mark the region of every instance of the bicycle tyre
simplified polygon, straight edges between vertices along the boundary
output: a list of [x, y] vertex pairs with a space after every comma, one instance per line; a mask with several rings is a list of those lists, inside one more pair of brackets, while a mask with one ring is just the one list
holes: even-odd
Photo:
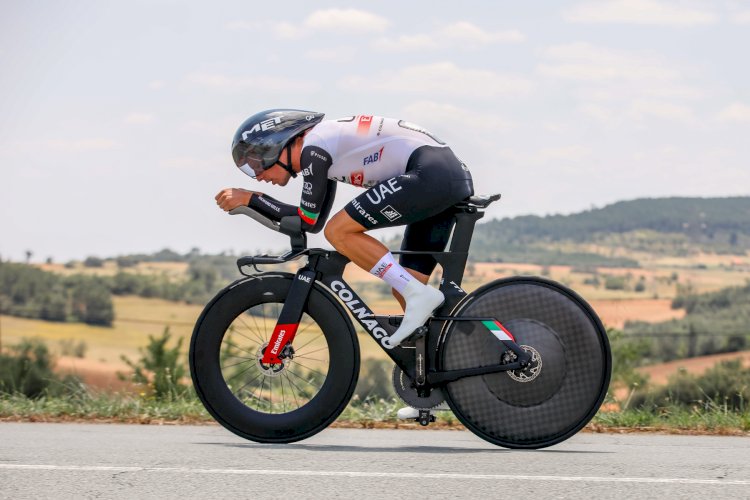
[[[319, 284], [315, 283], [304, 306], [304, 318], [309, 318], [320, 330], [330, 355], [324, 378], [313, 397], [297, 408], [287, 411], [284, 403], [281, 413], [270, 413], [273, 404], [269, 389], [269, 409], [251, 405], [248, 401], [260, 403], [263, 398], [262, 385], [260, 398], [241, 400], [227, 381], [226, 366], [222, 366], [222, 352], [226, 352], [228, 332], [235, 332], [235, 320], [239, 319], [240, 323], [248, 323], [246, 312], [257, 306], [265, 308], [270, 303], [277, 314], [286, 298], [294, 276], [287, 273], [275, 273], [238, 281], [221, 291], [205, 308], [197, 322], [192, 335], [189, 356], [191, 375], [195, 389], [202, 403], [215, 420], [234, 434], [253, 441], [265, 443], [289, 443], [310, 437], [330, 425], [342, 412], [351, 398], [357, 382], [360, 362], [358, 341], [349, 317], [338, 302]], [[259, 361], [250, 353], [247, 362], [248, 381], [255, 371], [266, 377]], [[267, 322], [265, 314], [262, 320], [269, 332], [273, 330], [277, 317], [272, 317]], [[300, 329], [292, 344], [297, 344], [301, 336]]]
[[[463, 378], [446, 384], [444, 392], [448, 403], [459, 421], [478, 436], [494, 444], [509, 448], [542, 448], [556, 444], [572, 436], [585, 426], [599, 409], [607, 392], [611, 373], [611, 352], [605, 329], [592, 308], [573, 291], [554, 281], [533, 277], [516, 277], [497, 280], [473, 292], [458, 306], [454, 316], [497, 318], [514, 336], [518, 344], [532, 346], [541, 359], [536, 361], [536, 376], [529, 372], [503, 372]], [[440, 346], [439, 357], [443, 371], [498, 364], [506, 347], [479, 322], [459, 321], [447, 324]]]

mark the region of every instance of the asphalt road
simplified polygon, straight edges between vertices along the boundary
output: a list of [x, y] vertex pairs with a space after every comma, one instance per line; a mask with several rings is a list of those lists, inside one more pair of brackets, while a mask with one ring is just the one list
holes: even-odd
[[541, 451], [515, 451], [498, 448], [464, 431], [329, 429], [305, 441], [288, 445], [264, 445], [245, 441], [216, 426], [150, 426], [90, 424], [34, 424], [0, 423], [0, 498], [16, 499], [33, 498], [282, 498], [287, 499], [316, 498], [545, 498], [750, 498], [750, 438], [693, 436], [580, 434], [561, 444]]

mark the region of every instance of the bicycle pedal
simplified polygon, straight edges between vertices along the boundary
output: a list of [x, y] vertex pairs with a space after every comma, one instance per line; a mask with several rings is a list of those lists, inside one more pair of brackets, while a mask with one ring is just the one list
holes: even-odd
[[415, 420], [422, 426], [426, 426], [431, 423], [436, 421], [436, 417], [431, 414], [430, 410], [426, 410], [420, 409], [419, 412], [419, 416]]

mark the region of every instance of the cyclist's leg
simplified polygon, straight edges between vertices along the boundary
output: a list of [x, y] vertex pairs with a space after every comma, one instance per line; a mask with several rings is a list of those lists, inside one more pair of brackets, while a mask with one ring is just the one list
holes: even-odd
[[417, 150], [410, 160], [406, 173], [377, 184], [348, 204], [343, 211], [335, 215], [326, 228], [325, 235], [335, 248], [362, 268], [383, 279], [404, 297], [406, 306], [405, 314], [400, 327], [389, 338], [390, 346], [397, 345], [419, 327], [443, 301], [442, 293], [436, 289], [423, 285], [424, 279], [413, 279], [411, 274], [395, 261], [392, 254], [380, 242], [363, 233], [370, 229], [415, 223], [436, 216], [473, 193], [470, 175], [449, 149], [424, 147]]
[[[410, 224], [406, 227], [401, 247], [405, 251], [417, 251], [440, 252], [444, 250], [449, 239], [454, 222], [454, 213], [450, 208], [426, 219]], [[401, 254], [398, 262], [413, 276], [426, 285], [438, 262], [430, 255], [419, 255]], [[395, 289], [392, 294], [404, 309], [404, 299]]]

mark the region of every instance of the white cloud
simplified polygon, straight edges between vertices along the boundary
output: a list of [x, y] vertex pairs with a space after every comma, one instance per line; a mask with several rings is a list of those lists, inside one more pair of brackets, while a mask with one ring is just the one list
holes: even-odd
[[465, 21], [461, 21], [443, 27], [438, 33], [441, 37], [449, 39], [456, 42], [463, 42], [473, 44], [512, 43], [521, 42], [525, 40], [525, 36], [518, 30], [513, 30], [489, 32], [471, 23]]
[[71, 140], [61, 139], [56, 139], [52, 140], [46, 141], [46, 146], [49, 150], [64, 153], [77, 153], [95, 151], [111, 150], [117, 146], [115, 141], [108, 139], [75, 139]]
[[688, 6], [683, 2], [678, 4], [665, 1], [649, 0], [608, 0], [579, 4], [564, 12], [564, 19], [567, 21], [585, 23], [617, 23], [678, 26], [684, 27], [717, 23], [718, 16], [712, 11], [702, 7], [706, 4], [694, 7]]
[[435, 49], [441, 47], [437, 39], [433, 36], [425, 34], [418, 34], [416, 35], [402, 35], [396, 38], [388, 37], [379, 38], [372, 43], [373, 48], [385, 51], [403, 51], [422, 50]]
[[517, 76], [499, 74], [491, 71], [460, 68], [450, 61], [430, 64], [413, 66], [396, 71], [386, 71], [366, 77], [358, 76], [347, 77], [339, 82], [339, 87], [349, 90], [366, 90], [402, 93], [407, 92], [417, 92], [421, 94], [439, 94], [460, 97], [474, 97], [480, 99], [503, 95], [517, 95], [530, 91], [533, 85], [528, 79]]
[[351, 47], [337, 47], [335, 48], [329, 48], [309, 49], [305, 54], [307, 59], [329, 63], [344, 63], [352, 61], [356, 55], [355, 49]]
[[690, 123], [695, 122], [695, 116], [693, 111], [688, 106], [660, 101], [635, 100], [631, 105], [628, 115], [634, 119], [639, 120], [645, 120], [651, 118], [656, 118], [677, 121], [685, 123]]
[[732, 21], [737, 24], [746, 25], [750, 24], [750, 10], [746, 10], [748, 11], [744, 11], [736, 13], [732, 16]]
[[431, 129], [436, 127], [451, 131], [457, 129], [476, 130], [480, 123], [483, 130], [489, 130], [491, 135], [513, 128], [513, 123], [495, 114], [470, 110], [449, 104], [438, 103], [433, 101], [418, 101], [408, 105], [404, 109], [404, 116], [410, 120]]
[[481, 45], [487, 45], [497, 43], [515, 43], [525, 41], [525, 36], [517, 30], [497, 31], [487, 31], [471, 23], [463, 21], [443, 26], [430, 33], [382, 37], [371, 43], [374, 49], [386, 51], [399, 51], [428, 50], [442, 48], [455, 48], [463, 46], [474, 47]]
[[134, 112], [128, 114], [124, 119], [125, 124], [140, 125], [147, 124], [153, 122], [155, 118], [153, 114], [140, 112]]
[[192, 73], [185, 78], [188, 82], [196, 85], [228, 91], [241, 91], [252, 90], [273, 91], [282, 93], [287, 92], [313, 92], [319, 88], [318, 84], [306, 81], [286, 78], [277, 76], [265, 76], [261, 75], [252, 77], [230, 76], [222, 74], [200, 73]]
[[538, 64], [537, 69], [542, 75], [572, 80], [585, 81], [631, 80], [673, 80], [679, 75], [677, 71], [669, 67], [660, 60], [622, 51], [617, 51], [596, 46], [583, 42], [553, 46], [544, 50], [542, 54], [549, 61]]
[[154, 80], [149, 83], [149, 88], [153, 90], [159, 90], [165, 87], [167, 83], [161, 80]]
[[734, 102], [722, 110], [718, 115], [719, 121], [730, 122], [746, 122], [750, 123], [750, 105], [738, 102]]
[[[593, 151], [589, 147], [576, 144], [569, 145], [526, 150], [508, 149], [500, 149], [496, 151], [497, 156], [507, 161], [527, 166], [534, 166], [555, 165], [556, 171], [563, 167], [562, 163], [574, 164], [578, 164], [592, 155]], [[577, 167], [591, 169], [596, 168], [592, 163]]]
[[251, 31], [268, 33], [277, 38], [291, 40], [297, 40], [320, 32], [342, 34], [362, 34], [383, 33], [388, 27], [390, 23], [386, 18], [363, 10], [355, 9], [334, 9], [315, 10], [304, 19], [296, 22], [284, 21], [231, 21], [224, 26], [229, 30], [236, 31]]
[[306, 28], [341, 33], [354, 33], [358, 34], [369, 33], [381, 33], [385, 31], [390, 23], [386, 18], [377, 15], [366, 11], [355, 9], [327, 9], [315, 11], [306, 18], [303, 23]]

